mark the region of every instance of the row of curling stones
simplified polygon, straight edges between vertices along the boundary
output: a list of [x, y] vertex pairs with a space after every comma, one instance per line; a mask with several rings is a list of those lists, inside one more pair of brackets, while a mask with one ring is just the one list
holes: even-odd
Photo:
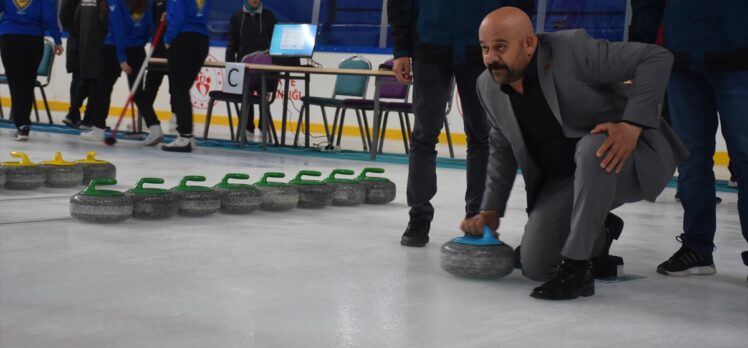
[[38, 163], [33, 163], [24, 152], [11, 152], [11, 156], [21, 159], [17, 162], [0, 162], [0, 187], [16, 190], [29, 190], [43, 186], [59, 188], [88, 184], [94, 178], [109, 178], [114, 179], [116, 175], [116, 167], [107, 161], [97, 160], [95, 152], [88, 152], [87, 158], [71, 162], [64, 160], [60, 152], [56, 152], [55, 159]]
[[441, 246], [441, 266], [446, 272], [460, 277], [484, 279], [498, 279], [510, 274], [514, 268], [515, 262], [515, 255], [512, 247], [495, 238], [489, 226], [484, 226], [483, 236], [469, 236], [457, 237]]
[[[353, 171], [342, 169], [334, 170], [328, 178], [322, 181], [306, 180], [302, 176], [322, 176], [318, 171], [300, 171], [297, 176], [288, 183], [268, 181], [272, 178], [285, 178], [285, 173], [273, 172], [265, 173], [261, 180], [254, 185], [234, 183], [228, 181], [233, 179], [248, 180], [250, 175], [233, 173], [227, 174], [215, 187], [189, 185], [190, 182], [205, 182], [205, 176], [185, 176], [178, 185], [169, 190], [158, 188], [144, 187], [145, 184], [163, 184], [164, 180], [160, 178], [142, 178], [135, 187], [123, 193], [112, 190], [99, 190], [96, 186], [115, 185], [116, 179], [93, 179], [85, 190], [71, 197], [70, 210], [73, 217], [92, 222], [113, 222], [124, 221], [131, 216], [144, 219], [159, 219], [171, 217], [177, 214], [188, 216], [203, 216], [213, 214], [219, 210], [231, 214], [244, 214], [252, 212], [259, 208], [269, 211], [283, 211], [295, 208], [320, 208], [338, 201], [340, 205], [360, 204], [360, 202], [387, 203], [395, 198], [395, 184], [385, 178], [368, 177], [367, 172], [384, 173], [381, 168], [367, 168], [355, 179], [340, 179], [335, 176], [341, 174], [353, 175]], [[366, 199], [371, 191], [372, 199]]]

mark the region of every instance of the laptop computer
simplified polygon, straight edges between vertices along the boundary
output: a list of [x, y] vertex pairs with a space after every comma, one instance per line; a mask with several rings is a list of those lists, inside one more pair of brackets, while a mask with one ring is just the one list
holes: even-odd
[[312, 58], [316, 43], [316, 38], [318, 26], [314, 24], [276, 24], [273, 33], [269, 53], [273, 60], [273, 64], [299, 66], [300, 64], [300, 58]]

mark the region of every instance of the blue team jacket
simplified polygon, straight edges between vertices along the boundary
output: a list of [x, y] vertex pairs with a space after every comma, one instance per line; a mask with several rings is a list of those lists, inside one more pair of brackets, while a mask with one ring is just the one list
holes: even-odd
[[209, 32], [207, 27], [211, 6], [212, 0], [168, 0], [166, 10], [167, 25], [164, 40], [165, 44], [170, 44], [179, 33], [186, 32], [192, 32], [204, 35], [209, 37]]
[[154, 29], [151, 1], [147, 1], [143, 13], [132, 13], [127, 4], [127, 0], [109, 0], [109, 28], [104, 43], [116, 47], [117, 58], [120, 63], [127, 62], [126, 49], [130, 47], [143, 47], [151, 36]]
[[10, 34], [14, 34], [38, 36], [44, 36], [46, 30], [54, 40], [55, 44], [61, 45], [61, 34], [57, 19], [57, 0], [0, 0], [0, 35]]

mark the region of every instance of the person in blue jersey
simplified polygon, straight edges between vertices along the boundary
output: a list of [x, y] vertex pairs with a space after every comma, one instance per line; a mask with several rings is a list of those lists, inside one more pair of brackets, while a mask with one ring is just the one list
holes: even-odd
[[[108, 0], [108, 30], [101, 53], [102, 74], [100, 78], [100, 84], [96, 90], [92, 91], [88, 108], [92, 108], [93, 126], [89, 131], [80, 132], [81, 139], [93, 141], [103, 141], [105, 136], [106, 120], [111, 102], [111, 96], [114, 85], [122, 72], [126, 73], [130, 87], [134, 82], [138, 72], [145, 59], [145, 50], [144, 46], [153, 32], [153, 25], [150, 0]], [[137, 88], [134, 99], [137, 106], [143, 105], [141, 88]]]
[[34, 97], [34, 86], [36, 79], [37, 70], [43, 55], [45, 30], [55, 41], [54, 53], [60, 55], [63, 51], [60, 29], [57, 20], [57, 0], [0, 0], [0, 54], [7, 78], [12, 102], [10, 114], [15, 123], [17, 129], [15, 141], [28, 141], [30, 129], [30, 114]]
[[174, 152], [191, 152], [193, 140], [193, 118], [190, 90], [207, 56], [209, 48], [209, 34], [207, 26], [211, 7], [211, 0], [168, 0], [166, 11], [167, 25], [164, 40], [167, 51], [169, 66], [170, 99], [172, 112], [176, 114], [178, 137], [170, 143], [162, 146], [162, 150]]

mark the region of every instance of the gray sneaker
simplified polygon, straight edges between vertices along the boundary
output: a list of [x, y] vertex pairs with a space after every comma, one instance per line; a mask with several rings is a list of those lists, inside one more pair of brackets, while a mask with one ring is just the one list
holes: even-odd
[[154, 146], [158, 144], [163, 140], [164, 136], [161, 126], [158, 124], [149, 127], [149, 133], [142, 143], [143, 146]]

